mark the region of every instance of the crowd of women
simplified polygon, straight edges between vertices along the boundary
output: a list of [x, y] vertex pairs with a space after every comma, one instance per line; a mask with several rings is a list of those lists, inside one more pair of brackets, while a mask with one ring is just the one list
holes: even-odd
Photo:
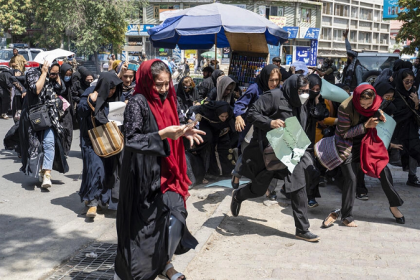
[[[276, 187], [291, 201], [296, 230], [296, 237], [311, 242], [320, 240], [318, 236], [309, 231], [308, 208], [318, 206], [317, 198], [321, 196], [320, 187], [332, 178], [342, 186], [342, 206], [325, 217], [323, 227], [329, 227], [340, 217], [344, 226], [355, 227], [353, 207], [356, 198], [368, 200], [368, 190], [364, 185], [364, 174], [379, 179], [390, 205], [389, 209], [396, 222], [402, 224], [406, 221], [398, 208], [403, 202], [394, 187], [391, 172], [387, 165], [390, 159], [409, 172], [408, 185], [420, 186], [415, 174], [420, 158], [418, 78], [407, 63], [397, 61], [391, 71], [380, 76], [374, 86], [367, 84], [358, 85], [341, 104], [323, 98], [320, 94], [324, 81], [316, 74], [288, 73], [278, 65], [270, 64], [263, 68], [252, 85], [242, 93], [235, 77], [209, 67], [203, 69], [204, 80], [197, 86], [191, 76], [184, 77], [175, 87], [172, 82], [170, 68], [160, 60], [143, 61], [138, 70], [131, 70], [125, 62], [115, 61], [110, 71], [101, 73], [97, 79], [88, 69], [71, 65], [45, 62], [40, 67], [30, 69], [23, 80], [17, 71], [9, 72], [7, 86], [15, 92], [14, 110], [15, 124], [4, 139], [6, 148], [15, 149], [22, 160], [21, 172], [40, 180], [42, 189], [52, 188], [52, 170], [64, 173], [70, 170], [67, 161], [72, 144], [74, 129], [80, 129], [80, 145], [83, 162], [82, 182], [79, 192], [80, 199], [87, 207], [86, 217], [95, 218], [98, 207], [117, 210], [118, 249], [115, 268], [115, 279], [153, 279], [160, 273], [172, 280], [186, 279], [183, 274], [176, 271], [171, 263], [172, 255], [184, 253], [198, 244], [186, 226], [189, 187], [225, 177], [231, 178], [233, 188], [231, 210], [233, 217], [239, 216], [242, 202], [248, 199], [263, 196], [276, 200]], [[265, 157], [270, 147], [266, 132], [286, 126], [286, 119], [295, 117], [311, 142], [291, 174], [287, 168], [269, 166]], [[121, 152], [108, 157], [99, 156], [89, 134], [94, 128], [109, 123], [110, 105], [113, 101], [126, 103], [123, 125], [119, 128], [124, 136], [124, 147]], [[385, 122], [391, 117], [395, 119], [397, 126], [389, 150], [378, 137], [375, 128], [380, 121]], [[249, 178], [249, 182], [241, 186], [240, 177]], [[349, 90], [344, 84], [335, 85]]]

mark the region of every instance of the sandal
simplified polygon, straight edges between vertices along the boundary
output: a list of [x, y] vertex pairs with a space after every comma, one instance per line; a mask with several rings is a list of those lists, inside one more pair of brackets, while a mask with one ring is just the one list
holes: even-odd
[[[187, 279], [184, 274], [183, 274], [179, 272], [175, 273], [170, 279], [171, 280], [178, 280], [178, 278], [183, 276], [185, 277], [181, 280], [187, 280]], [[173, 263], [170, 263], [166, 265], [165, 268], [162, 273], [163, 276], [169, 279], [169, 278], [166, 273], [169, 269], [174, 268], [172, 264]]]
[[327, 228], [331, 227], [334, 223], [339, 217], [341, 212], [340, 209], [339, 209], [332, 211], [325, 220], [324, 220], [322, 224], [322, 228]]

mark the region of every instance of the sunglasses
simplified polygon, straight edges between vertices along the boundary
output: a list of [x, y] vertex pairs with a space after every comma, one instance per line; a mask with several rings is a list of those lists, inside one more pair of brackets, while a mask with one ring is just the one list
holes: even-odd
[[389, 101], [393, 101], [394, 99], [394, 97], [384, 97], [385, 100]]
[[50, 73], [50, 76], [57, 76], [59, 74], [57, 73]]
[[414, 82], [414, 80], [405, 80], [402, 82], [406, 85], [413, 84]]
[[309, 89], [307, 90], [303, 90], [299, 89], [298, 92], [299, 96], [300, 94], [309, 93]]

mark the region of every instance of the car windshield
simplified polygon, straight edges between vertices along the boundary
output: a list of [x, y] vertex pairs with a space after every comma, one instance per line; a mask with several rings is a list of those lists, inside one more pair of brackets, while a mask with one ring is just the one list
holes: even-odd
[[29, 61], [28, 51], [26, 50], [21, 50], [23, 51], [19, 51], [19, 54], [23, 56], [27, 62], [28, 61]]
[[383, 69], [390, 68], [392, 69], [394, 62], [399, 58], [397, 57], [379, 56], [363, 57], [359, 56], [358, 59], [361, 64], [369, 70], [373, 70], [382, 71]]
[[13, 51], [11, 50], [0, 50], [0, 60], [5, 60], [9, 61], [13, 56]]

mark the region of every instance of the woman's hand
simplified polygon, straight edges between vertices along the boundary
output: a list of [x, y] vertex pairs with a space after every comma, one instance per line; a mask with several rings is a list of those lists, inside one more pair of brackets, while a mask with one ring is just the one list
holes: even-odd
[[44, 61], [43, 65], [41, 69], [41, 73], [46, 75], [48, 72], [49, 64], [47, 60], [44, 60]]
[[242, 117], [241, 116], [237, 116], [236, 119], [235, 123], [235, 127], [236, 131], [241, 132], [243, 131], [245, 127], [245, 123]]
[[97, 101], [98, 93], [99, 92], [94, 91], [93, 93], [89, 94], [89, 98], [92, 102], [96, 102]]
[[396, 144], [390, 143], [390, 148], [392, 149], [396, 149], [403, 150], [403, 145], [400, 144]]
[[184, 137], [188, 139], [190, 142], [190, 146], [191, 148], [194, 144], [194, 142], [198, 145], [204, 142], [201, 136], [199, 135], [205, 135], [207, 134], [203, 131], [195, 129], [189, 129], [184, 133]]
[[276, 129], [276, 128], [285, 127], [285, 122], [279, 119], [275, 120], [272, 120], [271, 123], [271, 128]]
[[371, 128], [376, 128], [377, 124], [379, 123], [378, 118], [372, 118], [374, 117], [370, 118], [365, 124], [364, 122], [364, 126], [366, 129]]
[[386, 118], [382, 110], [379, 110], [380, 115], [381, 114], [379, 118], [382, 122], [386, 122]]
[[161, 137], [162, 141], [163, 140], [167, 138], [174, 140], [176, 140], [180, 137], [184, 135], [184, 134], [188, 128], [184, 125], [172, 125], [174, 126], [170, 126], [163, 129], [158, 132]]
[[418, 109], [419, 103], [419, 99], [417, 94], [415, 93], [411, 93], [409, 97], [410, 97], [410, 98], [415, 104], [416, 109]]

